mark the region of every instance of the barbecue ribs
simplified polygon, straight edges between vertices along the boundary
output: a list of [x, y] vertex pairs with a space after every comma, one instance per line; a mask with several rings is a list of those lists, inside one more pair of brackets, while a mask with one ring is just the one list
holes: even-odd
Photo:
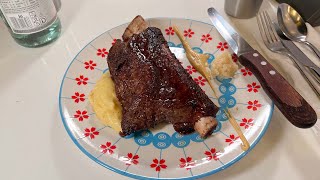
[[137, 16], [128, 26], [123, 35], [123, 41], [117, 40], [110, 50], [107, 61], [109, 66], [111, 77], [115, 84], [116, 94], [122, 106], [122, 110], [123, 116], [121, 124], [122, 130], [121, 135], [125, 136], [140, 130], [152, 128], [162, 122], [171, 123], [176, 131], [182, 134], [187, 134], [196, 131], [203, 137], [210, 135], [217, 125], [215, 118], [218, 109], [197, 84], [193, 81], [192, 77], [188, 74], [170, 50], [160, 30], [155, 27], [149, 27], [141, 16]]

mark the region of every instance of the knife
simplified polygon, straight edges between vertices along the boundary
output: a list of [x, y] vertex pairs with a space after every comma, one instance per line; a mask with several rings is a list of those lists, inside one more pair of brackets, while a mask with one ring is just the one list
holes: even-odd
[[261, 85], [270, 98], [275, 104], [282, 113], [291, 123], [297, 127], [302, 128], [310, 128], [315, 124], [317, 120], [317, 116], [314, 110], [306, 101], [284, 78], [260, 53], [252, 48], [223, 18], [215, 9], [211, 7], [208, 10], [209, 17], [213, 24], [221, 35], [227, 42], [234, 53], [238, 55], [240, 63], [252, 71], [259, 81]]
[[295, 59], [308, 68], [314, 77], [315, 80], [319, 83], [320, 83], [320, 68], [309, 59], [295, 44], [291, 41], [287, 39], [285, 39], [277, 30], [278, 35], [280, 36], [280, 40], [285, 47], [295, 58]]

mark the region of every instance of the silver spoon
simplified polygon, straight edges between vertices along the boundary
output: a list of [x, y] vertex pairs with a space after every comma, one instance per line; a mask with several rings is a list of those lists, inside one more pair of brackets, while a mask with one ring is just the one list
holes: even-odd
[[295, 9], [294, 9], [289, 5], [285, 3], [283, 3], [278, 6], [277, 15], [279, 26], [282, 32], [291, 40], [304, 43], [310, 47], [316, 54], [320, 59], [320, 51], [314, 46], [309, 42], [306, 40], [308, 32], [307, 29], [305, 22]]

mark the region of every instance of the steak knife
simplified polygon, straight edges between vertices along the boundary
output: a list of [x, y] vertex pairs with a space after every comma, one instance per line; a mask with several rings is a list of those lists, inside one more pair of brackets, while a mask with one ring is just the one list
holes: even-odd
[[295, 126], [301, 128], [310, 128], [315, 124], [317, 120], [317, 116], [314, 110], [306, 101], [285, 79], [259, 52], [255, 50], [234, 30], [232, 26], [227, 23], [223, 18], [213, 7], [208, 9], [208, 14], [213, 24], [224, 39], [226, 40], [230, 47], [239, 58], [239, 62], [253, 72], [259, 81], [261, 85], [270, 98], [275, 104], [285, 117]]

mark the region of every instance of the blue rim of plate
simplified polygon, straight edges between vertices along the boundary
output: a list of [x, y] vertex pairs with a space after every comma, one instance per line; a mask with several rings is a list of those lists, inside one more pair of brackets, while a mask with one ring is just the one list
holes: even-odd
[[[61, 83], [59, 93], [59, 110], [62, 121], [65, 128], [68, 134], [72, 140], [81, 151], [91, 159], [102, 166], [108, 169], [121, 175], [122, 175], [136, 179], [150, 179], [155, 180], [153, 179], [162, 180], [160, 179], [167, 180], [188, 180], [202, 178], [207, 176], [212, 175], [225, 169], [226, 169], [243, 158], [245, 156], [254, 148], [264, 135], [269, 126], [274, 110], [274, 104], [272, 100], [271, 102], [271, 110], [268, 119], [264, 128], [257, 138], [254, 140], [252, 144], [248, 150], [243, 152], [232, 160], [220, 167], [212, 171], [197, 175], [191, 177], [173, 178], [156, 178], [143, 176], [130, 173], [120, 170], [109, 165], [101, 161], [92, 155], [82, 147], [82, 146], [73, 135], [67, 124], [65, 117], [64, 119], [61, 103], [61, 95], [62, 89], [66, 75], [70, 67], [73, 63], [76, 57], [92, 42], [107, 32], [124, 25], [129, 23], [123, 23], [102, 33], [86, 44], [76, 55], [72, 61], [71, 61], [66, 70]], [[197, 22], [209, 25], [213, 27], [215, 27], [211, 24], [196, 20], [184, 18], [157, 17], [153, 17], [155, 18], [148, 18], [145, 20], [158, 19], [183, 19]]]

